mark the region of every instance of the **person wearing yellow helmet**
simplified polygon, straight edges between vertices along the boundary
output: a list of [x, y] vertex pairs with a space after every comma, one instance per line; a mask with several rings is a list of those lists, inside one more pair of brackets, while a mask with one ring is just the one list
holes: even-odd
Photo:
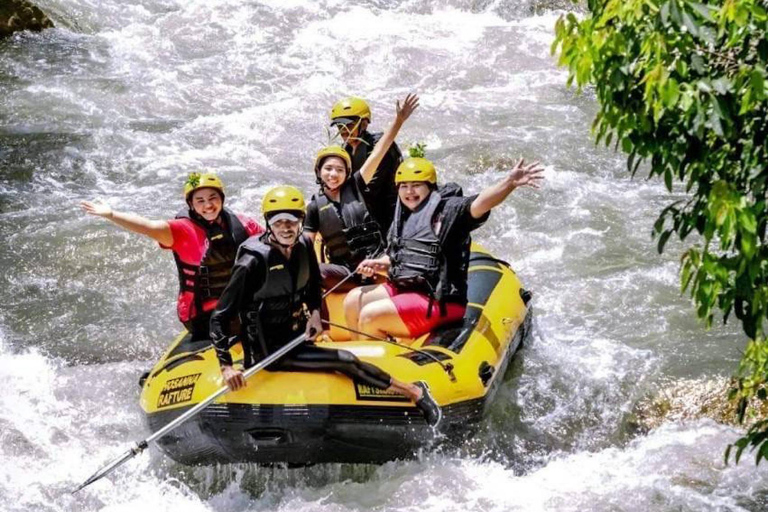
[[[401, 105], [397, 100], [395, 119], [360, 169], [355, 172], [352, 167], [352, 159], [345, 149], [339, 146], [329, 146], [321, 150], [317, 155], [314, 168], [317, 182], [321, 187], [319, 192], [313, 196], [308, 206], [305, 230], [313, 240], [318, 232], [322, 235], [328, 262], [320, 264], [324, 288], [329, 289], [352, 274], [361, 261], [383, 250], [385, 233], [370, 212], [369, 206], [380, 200], [377, 193], [369, 187], [400, 128], [418, 106], [418, 96], [409, 93]], [[357, 284], [349, 280], [338, 289], [344, 292]]]
[[[425, 416], [432, 424], [437, 421], [436, 405], [421, 385], [402, 383], [375, 366], [361, 361], [349, 351], [317, 347], [310, 343], [323, 331], [320, 316], [321, 301], [320, 270], [311, 239], [301, 233], [305, 211], [304, 198], [299, 190], [290, 186], [281, 186], [272, 189], [265, 194], [262, 204], [262, 210], [269, 228], [262, 236], [251, 238], [241, 245], [231, 278], [219, 301], [210, 321], [211, 336], [219, 361], [223, 378], [234, 391], [246, 385], [242, 371], [235, 369], [229, 349], [234, 340], [241, 340], [246, 369], [303, 333], [310, 344], [302, 344], [268, 369], [276, 371], [336, 371], [375, 387], [399, 393], [413, 400], [425, 412]], [[243, 321], [239, 324], [231, 322], [237, 318]]]
[[263, 232], [264, 228], [251, 218], [231, 211], [223, 206], [225, 197], [224, 186], [219, 177], [211, 173], [191, 173], [184, 183], [183, 194], [187, 206], [172, 220], [151, 220], [135, 214], [113, 210], [109, 205], [103, 202], [81, 201], [81, 207], [86, 213], [105, 218], [126, 229], [146, 236], [158, 242], [163, 249], [171, 250], [177, 265], [180, 287], [177, 302], [177, 312], [179, 319], [195, 339], [208, 339], [210, 316], [222, 291], [227, 284], [239, 245], [249, 237]]
[[389, 235], [386, 255], [362, 261], [357, 270], [363, 275], [388, 270], [388, 280], [385, 284], [361, 287], [350, 292], [345, 299], [346, 322], [351, 328], [377, 336], [417, 338], [441, 325], [458, 321], [464, 316], [467, 300], [467, 277], [471, 239], [469, 234], [486, 222], [492, 208], [504, 201], [514, 189], [521, 187], [539, 188], [544, 170], [537, 162], [527, 165], [521, 158], [503, 179], [474, 196], [462, 198], [457, 185], [438, 187], [436, 170], [432, 162], [423, 158], [409, 158], [400, 165], [395, 176], [399, 197]]
[[[351, 158], [352, 173], [360, 170], [375, 148], [382, 140], [383, 134], [379, 132], [369, 132], [368, 128], [372, 118], [371, 108], [363, 99], [356, 97], [348, 97], [340, 100], [332, 106], [330, 117], [330, 124], [337, 129], [339, 134], [343, 141], [342, 147], [347, 151]], [[389, 146], [378, 165], [378, 170], [367, 186], [372, 195], [376, 195], [377, 199], [375, 203], [370, 204], [370, 212], [376, 222], [380, 225], [384, 237], [392, 220], [392, 214], [397, 196], [393, 180], [395, 171], [402, 160], [402, 154], [397, 144], [393, 141]]]

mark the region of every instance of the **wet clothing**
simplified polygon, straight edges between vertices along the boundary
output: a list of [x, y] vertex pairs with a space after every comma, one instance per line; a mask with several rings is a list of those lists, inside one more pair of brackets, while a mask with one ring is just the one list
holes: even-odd
[[177, 313], [180, 320], [195, 337], [207, 337], [209, 316], [228, 281], [238, 248], [248, 237], [262, 233], [265, 229], [251, 218], [235, 214], [225, 208], [220, 212], [223, 224], [209, 223], [193, 213], [185, 210], [168, 222], [173, 240], [171, 245], [162, 247], [173, 251], [179, 275], [180, 289], [177, 302]]
[[[403, 160], [402, 153], [394, 141], [385, 155], [372, 179], [367, 185], [369, 193], [366, 197], [367, 204], [370, 212], [381, 228], [383, 237], [385, 236], [392, 221], [394, 208], [397, 200], [397, 192], [394, 181], [395, 173], [398, 167]], [[373, 133], [366, 131], [359, 136], [362, 140], [354, 150], [350, 144], [345, 144], [344, 149], [351, 155], [353, 173], [359, 171], [374, 148], [384, 133]]]
[[308, 206], [305, 222], [305, 229], [310, 232], [319, 232], [322, 237], [325, 249], [324, 253], [329, 263], [345, 266], [352, 270], [356, 269], [360, 262], [380, 252], [384, 246], [384, 238], [380, 227], [369, 212], [366, 202], [365, 183], [360, 173], [356, 172], [341, 186], [339, 201], [333, 201], [322, 192], [313, 196]]
[[353, 379], [366, 383], [379, 389], [387, 389], [391, 383], [391, 376], [374, 365], [360, 360], [352, 353], [346, 350], [340, 350], [317, 347], [312, 345], [302, 345], [290, 352], [282, 359], [267, 368], [272, 371], [319, 371], [332, 372], [337, 371], [346, 375]]
[[[292, 249], [288, 260], [280, 250], [266, 243], [270, 234], [266, 233], [260, 237], [251, 239], [241, 246], [229, 284], [224, 291], [212, 316], [210, 326], [211, 335], [221, 364], [232, 364], [229, 348], [229, 337], [238, 336], [243, 340], [246, 367], [251, 366], [267, 354], [304, 332], [306, 325], [305, 305], [310, 310], [319, 309], [321, 301], [320, 276], [312, 241], [306, 236], [301, 236]], [[241, 326], [238, 332], [230, 331], [231, 319], [240, 317]]]
[[390, 282], [382, 284], [396, 307], [399, 317], [408, 329], [410, 337], [415, 339], [429, 332], [442, 325], [458, 322], [463, 318], [466, 311], [466, 305], [455, 302], [446, 302], [445, 307], [445, 315], [441, 315], [439, 304], [423, 293], [400, 289]]
[[[228, 348], [238, 339], [242, 342], [244, 351], [244, 367], [249, 368], [305, 331], [307, 319], [305, 308], [311, 312], [321, 308], [320, 272], [312, 241], [305, 235], [293, 246], [288, 260], [280, 250], [267, 243], [269, 234], [257, 238], [252, 238], [241, 246], [230, 281], [212, 315], [210, 325], [211, 335], [220, 365], [232, 365], [232, 358]], [[361, 362], [350, 352], [316, 347], [306, 344], [298, 347], [269, 368], [273, 370], [298, 371], [336, 371], [362, 380], [366, 383], [384, 389], [389, 386], [390, 376], [371, 365]], [[231, 319], [237, 316], [241, 320], [239, 330], [233, 332]]]
[[[415, 211], [411, 212], [398, 201], [394, 220], [389, 232], [387, 253], [390, 257], [391, 263], [388, 279], [397, 295], [406, 292], [414, 292], [422, 295], [427, 301], [426, 305], [414, 306], [412, 300], [401, 299], [399, 308], [407, 318], [423, 308], [426, 319], [432, 319], [435, 302], [438, 306], [442, 324], [449, 317], [448, 304], [465, 306], [467, 301], [467, 281], [471, 239], [470, 232], [479, 227], [487, 220], [490, 211], [480, 219], [474, 219], [470, 212], [470, 207], [476, 196], [467, 197], [447, 196], [434, 190], [419, 206]], [[412, 320], [409, 329], [421, 330]], [[451, 308], [453, 317], [458, 310]]]

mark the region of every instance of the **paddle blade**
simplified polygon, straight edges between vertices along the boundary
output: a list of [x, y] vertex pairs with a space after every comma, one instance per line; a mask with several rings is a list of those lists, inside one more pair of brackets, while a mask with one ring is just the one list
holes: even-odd
[[143, 451], [147, 447], [146, 443], [139, 443], [117, 458], [99, 470], [90, 477], [71, 492], [73, 494], [94, 482], [109, 474], [121, 465]]

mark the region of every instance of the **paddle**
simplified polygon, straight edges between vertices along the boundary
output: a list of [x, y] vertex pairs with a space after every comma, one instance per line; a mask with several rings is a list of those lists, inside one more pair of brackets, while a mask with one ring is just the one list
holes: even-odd
[[[84, 482], [71, 492], [73, 494], [94, 482], [109, 474], [115, 469], [147, 448], [150, 443], [160, 438], [175, 428], [196, 415], [217, 399], [230, 391], [229, 386], [224, 386], [201, 402], [147, 438], [137, 443], [122, 455], [100, 469]], [[243, 375], [247, 379], [279, 359], [306, 340], [306, 336], [302, 334], [267, 357], [256, 365], [246, 370]]]

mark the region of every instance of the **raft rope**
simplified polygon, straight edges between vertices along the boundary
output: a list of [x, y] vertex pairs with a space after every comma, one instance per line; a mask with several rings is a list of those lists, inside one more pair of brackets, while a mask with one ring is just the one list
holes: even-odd
[[451, 381], [455, 383], [457, 380], [453, 371], [454, 365], [450, 362], [445, 364], [432, 353], [405, 345], [397, 342], [395, 338], [391, 336], [384, 338], [364, 332], [339, 324], [324, 319], [320, 320], [325, 324], [345, 330], [355, 334], [363, 335], [375, 340], [385, 342], [423, 355], [431, 359], [438, 364], [449, 377]]

